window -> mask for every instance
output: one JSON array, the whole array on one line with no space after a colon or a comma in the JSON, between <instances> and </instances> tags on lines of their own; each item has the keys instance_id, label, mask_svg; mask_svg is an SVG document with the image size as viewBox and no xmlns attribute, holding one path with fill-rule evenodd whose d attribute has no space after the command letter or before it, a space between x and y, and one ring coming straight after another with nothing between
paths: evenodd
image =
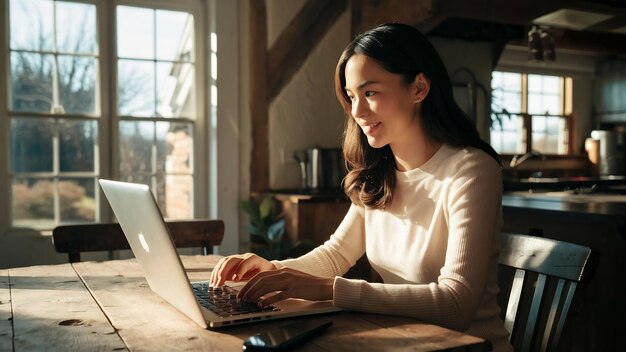
<instances>
[{"instance_id":1,"label":"window","mask_svg":"<svg viewBox=\"0 0 626 352\"><path fill-rule=\"evenodd\" d=\"M131 2L30 0L9 0L3 11L8 12L7 74L0 76L8 80L7 101L8 114L0 116L0 122L8 128L8 170L0 169L9 174L8 191L9 199L0 205L9 207L9 226L50 229L59 224L109 221L97 182L100 177L150 184L165 218L192 218L198 209L193 189L205 180L197 176L197 164L206 162L196 157L203 130L197 126L204 118L204 111L196 98L201 92L200 86L203 34L199 30L203 12L197 2L142 1L140 8Z\"/></svg>"},{"instance_id":2,"label":"window","mask_svg":"<svg viewBox=\"0 0 626 352\"><path fill-rule=\"evenodd\" d=\"M500 154L518 154L528 152L532 150L547 154L568 154L570 145L570 133L572 121L571 111L572 81L569 77L552 76L495 71L492 75L492 123L490 132L491 144Z\"/></svg>"},{"instance_id":3,"label":"window","mask_svg":"<svg viewBox=\"0 0 626 352\"><path fill-rule=\"evenodd\" d=\"M193 140L194 120L197 114L194 108L194 45L193 16L185 12L123 6L117 6L117 113L119 117L119 175L122 180L148 184L156 191L156 198L165 217L193 218L192 200L193 190Z\"/></svg>"}]
</instances>

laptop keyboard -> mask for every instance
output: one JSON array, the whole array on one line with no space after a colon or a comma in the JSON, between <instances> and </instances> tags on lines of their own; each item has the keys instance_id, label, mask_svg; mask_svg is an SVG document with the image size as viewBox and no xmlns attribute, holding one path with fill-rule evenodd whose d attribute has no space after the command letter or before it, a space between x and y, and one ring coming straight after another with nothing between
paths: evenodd
<instances>
[{"instance_id":1,"label":"laptop keyboard","mask_svg":"<svg viewBox=\"0 0 626 352\"><path fill-rule=\"evenodd\" d=\"M212 311L222 317L232 316L250 313L273 311L278 311L279 309L273 306L263 307L258 306L256 303L239 301L236 298L238 291L228 286L216 287L211 287L206 283L199 283L192 283L193 290L200 305Z\"/></svg>"}]
</instances>

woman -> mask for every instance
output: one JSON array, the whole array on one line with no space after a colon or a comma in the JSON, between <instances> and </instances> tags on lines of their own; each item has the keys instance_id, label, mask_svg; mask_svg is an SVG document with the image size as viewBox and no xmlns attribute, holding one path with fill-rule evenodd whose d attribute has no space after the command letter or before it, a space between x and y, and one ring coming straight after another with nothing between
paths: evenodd
<instances>
[{"instance_id":1,"label":"woman","mask_svg":"<svg viewBox=\"0 0 626 352\"><path fill-rule=\"evenodd\" d=\"M269 262L253 254L237 255L223 258L214 269L210 284L221 285L227 280L250 280L239 293L240 298L266 305L290 297L318 300L331 300L340 308L378 313L403 315L489 339L497 350L511 350L496 301L498 289L496 277L501 219L501 167L497 153L480 138L474 126L454 102L447 72L435 49L419 31L407 25L385 24L359 35L344 51L337 65L335 81L336 94L347 115L343 146L344 155L349 171L344 180L344 189L353 204L337 230L326 243L300 258ZM364 253L385 283L371 283L341 277Z\"/></svg>"}]
</instances>

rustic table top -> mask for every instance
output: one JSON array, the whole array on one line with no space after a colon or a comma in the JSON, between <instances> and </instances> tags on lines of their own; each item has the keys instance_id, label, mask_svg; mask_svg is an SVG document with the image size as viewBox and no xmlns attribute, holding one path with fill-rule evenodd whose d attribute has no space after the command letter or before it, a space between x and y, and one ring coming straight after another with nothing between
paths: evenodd
<instances>
[{"instance_id":1,"label":"rustic table top","mask_svg":"<svg viewBox=\"0 0 626 352\"><path fill-rule=\"evenodd\" d=\"M425 324L410 318L350 312L343 312L298 318L290 318L210 330L201 328L150 290L140 267L134 259L125 260L38 266L0 270L0 351L109 350L192 350L241 351L244 339L265 330L299 320L333 320L333 325L321 335L299 347L303 351L428 351L449 349L479 351L485 350L488 341L434 325ZM182 260L191 281L207 280L219 256L183 256Z\"/></svg>"}]
</instances>

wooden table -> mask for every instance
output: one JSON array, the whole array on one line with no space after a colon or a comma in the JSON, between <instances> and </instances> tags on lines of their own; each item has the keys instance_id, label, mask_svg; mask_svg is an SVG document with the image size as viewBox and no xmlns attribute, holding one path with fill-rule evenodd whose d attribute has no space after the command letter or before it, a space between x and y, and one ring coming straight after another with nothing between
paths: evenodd
<instances>
[{"instance_id":1,"label":"wooden table","mask_svg":"<svg viewBox=\"0 0 626 352\"><path fill-rule=\"evenodd\" d=\"M425 324L409 318L349 312L334 313L311 317L277 320L211 330L201 328L150 290L139 265L132 259L118 261L90 262L0 270L0 351L73 350L88 351L146 350L150 351L181 350L241 351L243 340L250 335L297 320L332 320L334 325L321 335L301 346L298 350L309 351L383 351L393 350L428 351L445 349L483 351L489 343L481 339L433 325ZM191 281L208 279L211 269L220 257L214 256L183 256L183 262Z\"/></svg>"}]
</instances>

